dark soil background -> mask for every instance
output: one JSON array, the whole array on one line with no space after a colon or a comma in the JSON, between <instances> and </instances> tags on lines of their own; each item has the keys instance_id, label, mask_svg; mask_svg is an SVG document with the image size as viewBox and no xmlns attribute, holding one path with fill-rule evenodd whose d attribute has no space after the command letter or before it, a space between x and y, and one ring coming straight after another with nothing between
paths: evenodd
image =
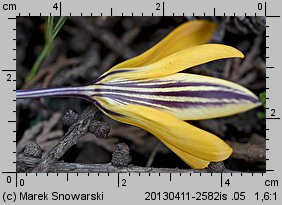
<instances>
[{"instance_id":1,"label":"dark soil background","mask_svg":"<svg viewBox=\"0 0 282 205\"><path fill-rule=\"evenodd\" d=\"M36 77L30 83L24 80L44 45L45 17L17 17L17 89L81 85L92 81L112 66L145 51L155 44L180 24L197 17L70 17L59 32L54 44L52 51L44 61ZM232 81L247 87L258 96L265 91L265 17L204 17L217 22L219 26L211 41L236 47L245 54L245 59L233 59L221 60L189 69L188 73L195 73L217 77ZM104 139L97 138L91 134L87 134L80 142L65 153L61 160L66 162L97 163L109 163L115 146L118 142L125 142L130 148L130 163L139 166L147 166L165 168L189 168L185 163L161 143L158 139L142 129L116 122L103 115L101 119L111 125L111 131L108 137ZM265 170L265 127L264 108L261 107L251 111L230 117L211 120L195 121L190 123L215 134L228 142L234 149L234 154L224 162L227 168L246 172L261 172ZM31 142L35 142L40 145L44 153L52 148L69 128L63 126L62 117L67 110L72 110L80 114L84 108L89 106L89 102L79 99L59 98L55 99L17 100L17 148L18 154L23 152L25 146Z\"/></svg>"}]
</instances>

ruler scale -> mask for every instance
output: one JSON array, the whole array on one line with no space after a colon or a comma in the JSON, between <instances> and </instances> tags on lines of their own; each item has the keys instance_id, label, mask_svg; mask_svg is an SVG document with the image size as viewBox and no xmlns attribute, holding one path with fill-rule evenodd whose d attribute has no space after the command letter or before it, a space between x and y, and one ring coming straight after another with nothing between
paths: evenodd
<instances>
[{"instance_id":1,"label":"ruler scale","mask_svg":"<svg viewBox=\"0 0 282 205\"><path fill-rule=\"evenodd\" d=\"M96 203L100 201L107 204L117 202L136 203L177 203L182 204L191 202L196 204L213 203L222 203L244 204L257 203L274 204L281 203L281 180L282 170L280 145L282 141L279 128L280 123L280 109L282 104L279 89L281 85L280 76L282 77L280 56L281 32L281 14L279 2L269 1L245 1L239 0L230 2L219 0L206 2L202 0L194 1L183 1L179 0L171 1L142 1L136 2L123 0L119 1L108 0L98 1L94 0L76 1L40 1L30 0L22 1L16 0L12 2L4 1L0 2L2 32L0 41L1 59L0 67L1 73L1 93L2 97L1 110L1 128L2 133L0 147L1 153L0 158L1 162L0 189L1 198L0 204L26 204L42 202L49 203ZM47 173L16 173L16 104L15 100L16 74L16 20L18 16L50 16L56 16L266 16L266 84L267 101L266 118L267 122L266 131L266 173Z\"/></svg>"}]
</instances>

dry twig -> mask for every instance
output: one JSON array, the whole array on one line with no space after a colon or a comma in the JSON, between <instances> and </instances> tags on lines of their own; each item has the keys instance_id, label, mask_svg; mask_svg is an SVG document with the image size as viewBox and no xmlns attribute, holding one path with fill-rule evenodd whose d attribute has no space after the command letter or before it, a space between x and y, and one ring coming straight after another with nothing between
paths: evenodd
<instances>
[{"instance_id":1,"label":"dry twig","mask_svg":"<svg viewBox=\"0 0 282 205\"><path fill-rule=\"evenodd\" d=\"M129 151L129 147L123 143L117 144L117 145L113 154L111 163L101 164L92 164L72 163L56 162L50 165L48 171L50 172L63 173L67 172L68 173L205 173L236 172L225 168L224 164L222 162L214 163L210 163L209 168L200 170L195 169L161 168L142 167L130 165L128 167ZM17 155L17 164L18 170L25 170L30 168L37 167L42 161L38 158L32 156L22 155ZM34 151L31 152L34 153Z\"/></svg>"},{"instance_id":2,"label":"dry twig","mask_svg":"<svg viewBox=\"0 0 282 205\"><path fill-rule=\"evenodd\" d=\"M92 107L87 109L79 116L75 115L68 115L73 119L68 119L67 123L73 122L69 129L65 135L46 155L30 172L48 172L49 168L58 160L59 160L68 149L79 141L79 139L85 135L89 131L93 133L97 136L100 134L99 138L100 137L105 137L109 132L109 128L101 128L101 124L96 121L99 115L98 109ZM101 133L97 132L98 128Z\"/></svg>"}]
</instances>

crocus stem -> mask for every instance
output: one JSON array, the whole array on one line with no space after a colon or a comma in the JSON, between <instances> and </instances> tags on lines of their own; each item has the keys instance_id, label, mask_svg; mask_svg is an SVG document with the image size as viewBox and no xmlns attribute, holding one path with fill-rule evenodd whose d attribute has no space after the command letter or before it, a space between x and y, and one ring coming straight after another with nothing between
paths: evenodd
<instances>
[{"instance_id":1,"label":"crocus stem","mask_svg":"<svg viewBox=\"0 0 282 205\"><path fill-rule=\"evenodd\" d=\"M52 88L40 89L22 90L17 90L16 93L16 98L19 99L33 98L48 97L85 97L85 88L83 87L62 87L60 88Z\"/></svg>"}]
</instances>

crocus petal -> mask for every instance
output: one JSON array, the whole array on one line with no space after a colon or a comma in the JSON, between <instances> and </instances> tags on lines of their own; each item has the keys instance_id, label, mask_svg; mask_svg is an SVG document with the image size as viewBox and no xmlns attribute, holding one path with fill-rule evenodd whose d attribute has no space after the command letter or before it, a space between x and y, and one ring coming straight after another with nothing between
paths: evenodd
<instances>
[{"instance_id":1,"label":"crocus petal","mask_svg":"<svg viewBox=\"0 0 282 205\"><path fill-rule=\"evenodd\" d=\"M188 68L219 59L232 58L238 57L239 58L243 58L244 56L240 51L232 47L220 44L203 44L205 45L196 46L182 50L178 52L168 56L158 61L146 66L140 67L138 69L134 68L121 68L118 70L110 72L102 76L101 80L104 82L111 80L113 78L141 79L145 79L158 77L170 75L181 71Z\"/></svg>"},{"instance_id":2,"label":"crocus petal","mask_svg":"<svg viewBox=\"0 0 282 205\"><path fill-rule=\"evenodd\" d=\"M135 105L130 105L112 106L102 100L98 100L103 111L112 118L118 121L136 126L137 126L148 131L157 137L167 145L187 163L194 168L204 168L201 166L206 165L211 161L215 162L224 160L230 156L233 150L222 140L216 136L210 133L193 126L179 119L168 113L155 109L143 106ZM111 110L111 114L104 110Z\"/></svg>"},{"instance_id":3,"label":"crocus petal","mask_svg":"<svg viewBox=\"0 0 282 205\"><path fill-rule=\"evenodd\" d=\"M203 44L208 42L212 35L212 34L216 28L216 24L210 21L206 20L199 20L195 21L190 21L186 23L182 24L174 30L156 45L142 54L136 57L123 62L110 69L107 73L120 68L133 68L148 65L174 53L182 50L189 47L198 45Z\"/></svg>"},{"instance_id":4,"label":"crocus petal","mask_svg":"<svg viewBox=\"0 0 282 205\"><path fill-rule=\"evenodd\" d=\"M177 148L174 146L166 142L162 141L165 145L181 158L184 162L190 166L190 167L198 169L203 169L207 167L209 165L210 161L207 161L194 156Z\"/></svg>"},{"instance_id":5,"label":"crocus petal","mask_svg":"<svg viewBox=\"0 0 282 205\"><path fill-rule=\"evenodd\" d=\"M177 73L166 77L140 80L114 79L104 84L102 83L89 86L87 95L93 98L100 97L104 99L109 104L113 106L118 105L125 105L132 104L143 105L167 112L183 120L197 120L214 118L232 115L252 109L260 105L259 99L249 90L237 84L224 80L206 76L182 73Z\"/></svg>"}]
</instances>

